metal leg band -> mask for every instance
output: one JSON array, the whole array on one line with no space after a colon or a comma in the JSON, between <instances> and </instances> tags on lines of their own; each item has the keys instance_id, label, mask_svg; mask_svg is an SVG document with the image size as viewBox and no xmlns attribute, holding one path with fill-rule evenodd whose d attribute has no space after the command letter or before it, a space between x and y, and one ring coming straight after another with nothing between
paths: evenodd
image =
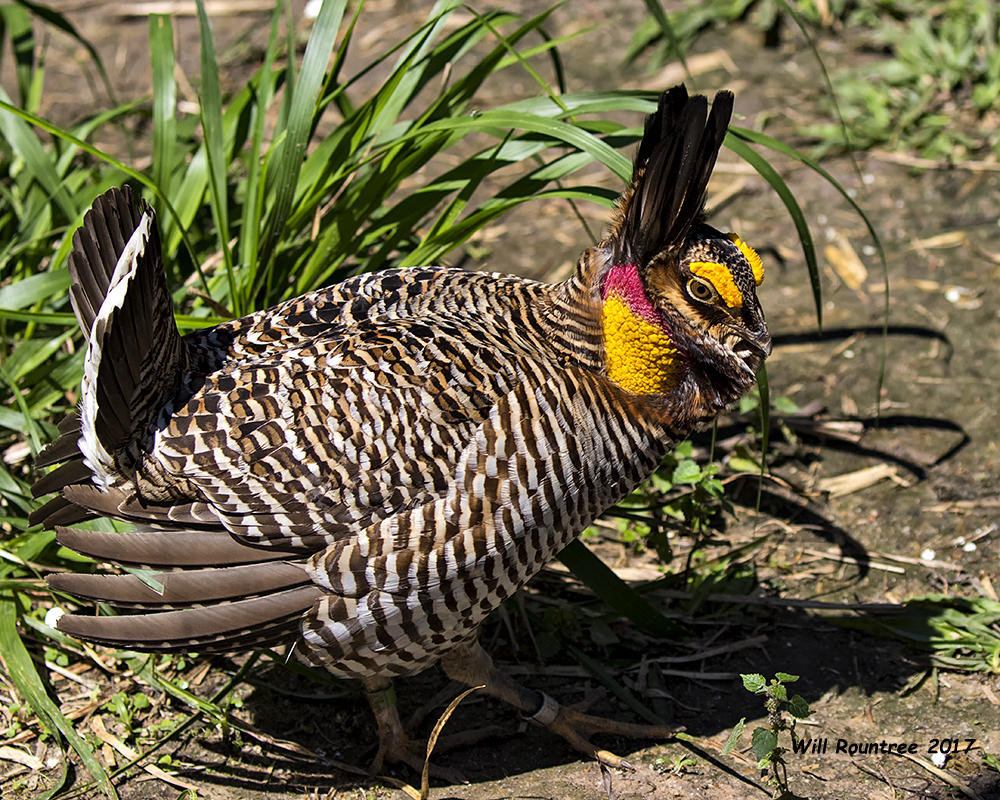
<instances>
[{"instance_id":1,"label":"metal leg band","mask_svg":"<svg viewBox=\"0 0 1000 800\"><path fill-rule=\"evenodd\" d=\"M542 699L542 703L540 709L533 715L529 717L530 720L544 726L550 725L556 718L559 712L560 707L558 702L543 692L540 692Z\"/></svg>"}]
</instances>

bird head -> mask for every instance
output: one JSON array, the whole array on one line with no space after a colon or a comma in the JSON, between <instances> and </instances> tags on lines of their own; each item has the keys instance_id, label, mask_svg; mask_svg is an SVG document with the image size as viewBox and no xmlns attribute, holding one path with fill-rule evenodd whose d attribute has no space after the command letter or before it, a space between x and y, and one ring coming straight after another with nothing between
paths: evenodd
<instances>
[{"instance_id":1,"label":"bird head","mask_svg":"<svg viewBox=\"0 0 1000 800\"><path fill-rule=\"evenodd\" d=\"M611 380L633 394L681 395L699 402L699 417L710 417L748 391L771 348L771 340L755 290L764 277L760 257L735 234L720 232L703 221L706 188L729 124L734 99L730 92L717 93L710 112L704 96L689 97L682 85L662 94L657 111L648 118L635 161L632 183L620 200L614 226L598 249L604 266L597 272L607 373Z\"/></svg>"}]
</instances>

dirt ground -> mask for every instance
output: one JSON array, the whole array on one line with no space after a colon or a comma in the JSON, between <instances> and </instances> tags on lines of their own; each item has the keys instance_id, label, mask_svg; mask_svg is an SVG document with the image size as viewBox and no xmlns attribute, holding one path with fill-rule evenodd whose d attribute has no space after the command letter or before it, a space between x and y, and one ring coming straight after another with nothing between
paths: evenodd
<instances>
[{"instance_id":1,"label":"dirt ground","mask_svg":"<svg viewBox=\"0 0 1000 800\"><path fill-rule=\"evenodd\" d=\"M772 393L817 411L793 425L800 440L780 444L774 470L788 485L766 490L760 519L753 512L756 486L731 484L738 515L727 522L727 542L760 542L751 549L759 587L745 605L712 598L677 612L704 625L705 637L682 646L641 638L629 664L617 652L607 667L638 692L649 687L647 668L656 659L711 651L699 660L661 665L665 683L647 695L658 713L697 739L697 743L601 741L637 767L611 777L616 798L760 798L768 793L749 753L749 731L765 717L762 701L743 690L739 673L784 671L802 676L794 688L816 712L798 731L806 738L829 741L827 751L788 755L790 788L803 798L1000 798L1000 774L983 764L983 753L1000 754L1000 682L997 675L939 671L921 682L929 667L925 653L834 625L822 609L794 605L796 600L846 604L895 603L934 591L995 598L1000 527L1000 285L997 170L917 170L882 154L859 155L860 181L847 157L823 162L866 211L885 245L890 286L888 336L881 336L886 300L882 271L863 222L834 187L806 168L779 159L775 162L806 212L823 268L823 327L821 333L795 229L775 193L731 154L724 154L713 185L716 227L735 230L763 254L768 275L760 294L776 344L768 365ZM209 799L406 797L389 781L343 771L334 762L365 766L375 730L361 695L321 686L276 668L262 671L240 690L233 714L254 728L224 731L207 725L169 748L169 770ZM453 715L448 732L496 723L502 732L483 743L434 757L437 764L463 773L467 784L435 783L432 798L594 800L609 796L601 771L546 731L524 723L491 701L473 696ZM791 137L791 120L815 113L819 85L813 55L792 32L780 48L767 51L752 28L739 27L699 42L692 63L715 67L696 77L699 91L728 87L737 93L738 124ZM560 35L600 21L602 28L562 49L570 88L668 87L683 76L674 69L656 75L622 66L621 54L645 7L641 0L572 0L553 15L549 33ZM554 203L524 208L503 219L489 242L489 269L559 277L589 240L568 207ZM145 18L119 16L107 5L56 4L102 52L122 100L149 91ZM565 703L591 700L594 713L629 715L570 655L556 654L540 669L528 654L519 665L503 646L496 657L522 679ZM67 122L83 103L106 104L103 92L81 77L83 57L67 38L52 34L44 115ZM246 13L214 19L224 61L234 82L251 72L266 15ZM357 57L363 61L425 17L425 2L395 3L371 2ZM404 717L445 686L442 674L434 670L397 686ZM180 790L135 769L117 782L122 799L173 797ZM190 666L199 695L223 685L240 662L216 658L210 670ZM514 71L481 99L483 105L536 93L534 83ZM913 756L836 753L837 743L916 743ZM602 550L624 574L648 578L656 569L611 542ZM196 23L181 17L175 35L189 75L197 66ZM37 797L48 785L46 773L4 781L4 796ZM828 479L878 467L877 481L840 495ZM820 44L829 68L854 58L851 41L835 38ZM935 768L931 748L944 738L974 745ZM740 757L717 752L742 716L748 719ZM555 570L541 579L572 598L575 587ZM104 693L131 686L128 674L101 678ZM484 641L504 638L502 620L484 629ZM420 777L399 769L390 775L417 786ZM535 11L534 3L512 2L508 10ZM419 729L425 734L440 711L433 710ZM321 761L293 752L296 746L320 754ZM599 228L605 212L584 209ZM162 718L181 711L165 703ZM719 438L742 431L724 426Z\"/></svg>"}]
</instances>

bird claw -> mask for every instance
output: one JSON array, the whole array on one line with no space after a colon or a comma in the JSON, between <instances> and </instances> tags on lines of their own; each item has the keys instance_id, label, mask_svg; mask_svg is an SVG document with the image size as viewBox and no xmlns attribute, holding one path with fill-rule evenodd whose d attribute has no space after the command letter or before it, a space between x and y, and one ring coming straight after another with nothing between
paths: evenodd
<instances>
[{"instance_id":1,"label":"bird claw","mask_svg":"<svg viewBox=\"0 0 1000 800\"><path fill-rule=\"evenodd\" d=\"M383 679L371 679L366 683L367 697L378 725L379 745L370 770L372 775L380 775L386 762L406 764L419 774L423 773L429 757L427 740L410 738L399 718L395 693L390 683ZM434 751L438 753L477 742L500 732L496 725L478 730L444 736L437 739ZM429 763L429 776L441 779L453 784L469 783L460 771Z\"/></svg>"},{"instance_id":2,"label":"bird claw","mask_svg":"<svg viewBox=\"0 0 1000 800\"><path fill-rule=\"evenodd\" d=\"M597 750L594 754L597 761L601 764L606 766L631 772L636 772L636 767L624 759L606 750Z\"/></svg>"},{"instance_id":3,"label":"bird claw","mask_svg":"<svg viewBox=\"0 0 1000 800\"><path fill-rule=\"evenodd\" d=\"M637 739L663 739L670 738L683 728L669 728L664 726L642 725L627 723L595 716L587 715L559 705L556 701L543 693L543 700L540 710L531 718L537 721L550 720L545 723L548 728L562 737L577 750L590 756L605 766L631 771L636 769L631 763L607 750L600 750L590 743L589 736L599 733L605 733Z\"/></svg>"},{"instance_id":4,"label":"bird claw","mask_svg":"<svg viewBox=\"0 0 1000 800\"><path fill-rule=\"evenodd\" d=\"M417 774L422 774L425 766L426 756L420 754L426 751L426 742L411 739L404 736L401 740L385 741L380 741L379 749L371 769L371 775L376 776L381 774L385 763L398 763L405 764L413 769ZM429 767L429 777L440 779L452 784L468 784L468 779L458 770L440 766L430 762Z\"/></svg>"}]
</instances>

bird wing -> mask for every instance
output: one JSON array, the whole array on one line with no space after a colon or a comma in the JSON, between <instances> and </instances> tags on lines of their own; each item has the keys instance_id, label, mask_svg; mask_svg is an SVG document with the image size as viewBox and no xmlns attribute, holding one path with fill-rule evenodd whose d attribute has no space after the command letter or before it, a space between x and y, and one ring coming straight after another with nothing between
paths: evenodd
<instances>
[{"instance_id":1,"label":"bird wing","mask_svg":"<svg viewBox=\"0 0 1000 800\"><path fill-rule=\"evenodd\" d=\"M297 651L308 663L346 674L405 673L421 669L470 636L482 620L531 577L606 508L621 499L656 466L670 444L636 421L636 410L623 393L599 375L571 368L554 372L541 362L522 361L523 378L491 407L455 460L448 490L419 505L372 524L350 540L336 541L310 559L308 568L314 582L328 591L305 616Z\"/></svg>"},{"instance_id":2,"label":"bird wing","mask_svg":"<svg viewBox=\"0 0 1000 800\"><path fill-rule=\"evenodd\" d=\"M120 486L117 495L86 486L66 488L67 498L98 512L143 524L220 525L249 544L312 552L448 491L457 460L489 410L521 380L515 360L493 348L471 346L466 336L441 324L429 336L427 321L395 320L390 323L375 320L280 353L226 367L205 377L202 387L166 417L132 485Z\"/></svg>"}]
</instances>

